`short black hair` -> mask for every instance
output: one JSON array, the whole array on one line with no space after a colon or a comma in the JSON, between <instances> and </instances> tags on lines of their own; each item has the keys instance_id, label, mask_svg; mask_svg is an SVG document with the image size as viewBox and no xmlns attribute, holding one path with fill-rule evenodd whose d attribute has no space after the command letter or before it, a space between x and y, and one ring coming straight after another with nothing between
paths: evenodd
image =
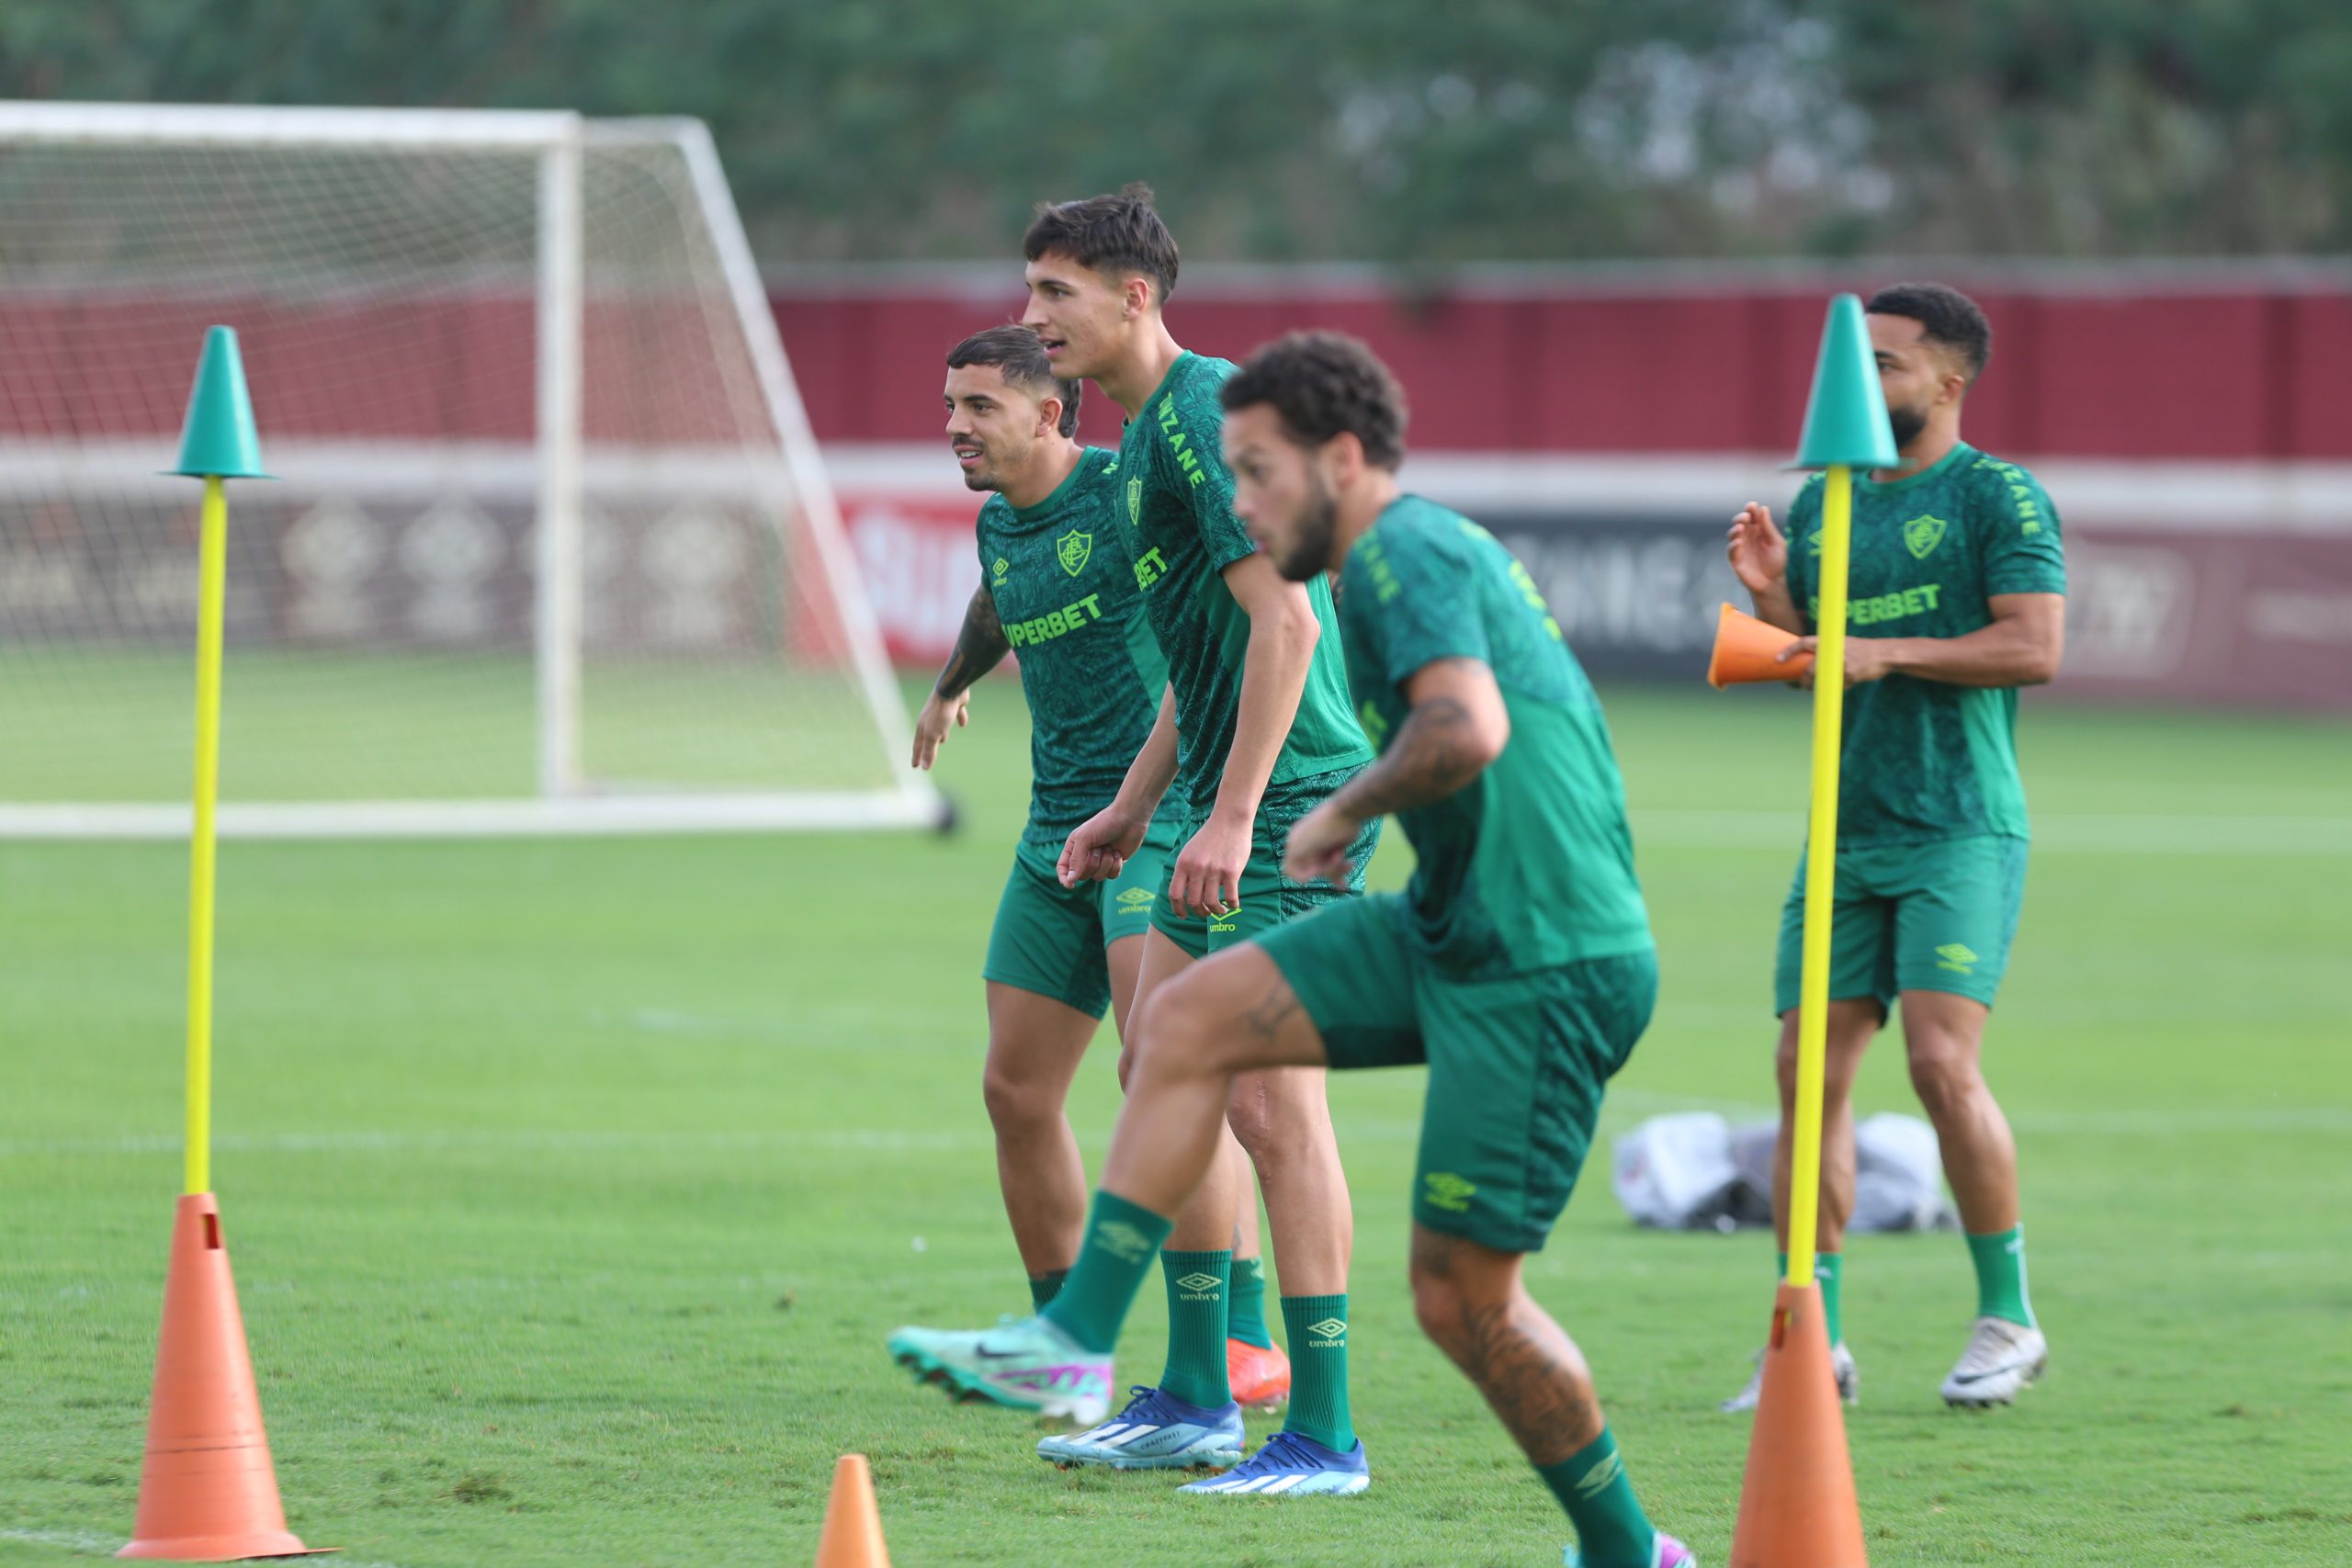
<instances>
[{"instance_id":1,"label":"short black hair","mask_svg":"<svg viewBox=\"0 0 2352 1568\"><path fill-rule=\"evenodd\" d=\"M1989 361L1992 346L1992 331L1984 311L1972 299L1947 285L1932 282L1905 282L1880 289L1867 301L1866 311L1900 316L1921 323L1923 339L1951 348L1960 355L1971 383L1979 377Z\"/></svg>"},{"instance_id":2,"label":"short black hair","mask_svg":"<svg viewBox=\"0 0 2352 1568\"><path fill-rule=\"evenodd\" d=\"M989 327L966 338L947 353L946 365L950 370L974 366L996 366L1008 383L1020 385L1042 400L1049 395L1062 400L1057 430L1066 439L1076 436L1083 391L1081 382L1057 377L1042 344L1033 329L1013 322Z\"/></svg>"},{"instance_id":3,"label":"short black hair","mask_svg":"<svg viewBox=\"0 0 2352 1568\"><path fill-rule=\"evenodd\" d=\"M1222 403L1227 411L1261 405L1272 406L1290 437L1303 445L1318 446L1344 432L1355 434L1372 466L1393 470L1403 462L1408 412L1404 394L1392 374L1365 344L1351 336L1329 331L1294 332L1258 348L1223 386Z\"/></svg>"},{"instance_id":4,"label":"short black hair","mask_svg":"<svg viewBox=\"0 0 2352 1568\"><path fill-rule=\"evenodd\" d=\"M1177 244L1154 205L1154 194L1148 186L1132 182L1116 193L1061 203L1041 202L1023 239L1023 259L1034 262L1050 252L1063 253L1099 274L1138 273L1153 284L1157 303L1163 303L1176 285L1180 261Z\"/></svg>"}]
</instances>

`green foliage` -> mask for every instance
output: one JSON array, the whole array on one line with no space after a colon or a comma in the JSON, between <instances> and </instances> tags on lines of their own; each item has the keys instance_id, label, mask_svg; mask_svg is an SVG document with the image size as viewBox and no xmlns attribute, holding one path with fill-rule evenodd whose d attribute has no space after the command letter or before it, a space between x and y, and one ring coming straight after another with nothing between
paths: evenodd
<instances>
[{"instance_id":1,"label":"green foliage","mask_svg":"<svg viewBox=\"0 0 2352 1568\"><path fill-rule=\"evenodd\" d=\"M1032 203L1145 178L1158 186L1192 256L1227 260L1354 258L1424 265L1470 259L1931 251L2074 255L2293 251L2352 247L2352 9L2328 0L1990 0L1965 6L1898 6L1863 0L1604 0L1573 6L1485 0L1434 10L1422 0L1169 0L1148 6L1025 0L997 7L955 7L908 0L702 0L652 16L624 0L20 0L0 10L0 94L33 97L467 107L571 107L596 114L692 114L711 121L763 255L775 261L1003 255Z\"/></svg>"}]
</instances>

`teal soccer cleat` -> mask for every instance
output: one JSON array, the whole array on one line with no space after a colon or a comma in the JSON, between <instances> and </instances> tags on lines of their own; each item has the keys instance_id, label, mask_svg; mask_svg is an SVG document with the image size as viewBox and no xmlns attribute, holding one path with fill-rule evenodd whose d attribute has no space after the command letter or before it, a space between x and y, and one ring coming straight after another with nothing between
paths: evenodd
<instances>
[{"instance_id":1,"label":"teal soccer cleat","mask_svg":"<svg viewBox=\"0 0 2352 1568\"><path fill-rule=\"evenodd\" d=\"M974 1333L905 1327L889 1336L888 1348L893 1359L925 1382L944 1384L958 1398L981 1400L1088 1424L1101 1421L1108 1412L1113 1372L1112 1357L1084 1350L1043 1317L1006 1318L993 1329Z\"/></svg>"}]
</instances>

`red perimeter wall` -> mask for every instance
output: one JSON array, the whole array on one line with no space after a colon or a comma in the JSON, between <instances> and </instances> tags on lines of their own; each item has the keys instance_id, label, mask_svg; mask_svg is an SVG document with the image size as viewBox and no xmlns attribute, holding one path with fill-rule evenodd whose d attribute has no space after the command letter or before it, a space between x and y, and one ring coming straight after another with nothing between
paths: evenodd
<instances>
[{"instance_id":1,"label":"red perimeter wall","mask_svg":"<svg viewBox=\"0 0 2352 1568\"><path fill-rule=\"evenodd\" d=\"M1365 337L1397 372L1413 401L1413 445L1424 450L1552 452L1777 451L1791 440L1790 408L1802 406L1827 293L1848 288L1866 292L1890 276L1826 276L1799 283L1742 282L1479 282L1453 294L1418 299L1387 284L1306 274L1179 284L1168 318L1185 346L1234 358L1285 329L1325 325ZM2076 273L1962 284L1985 307L1996 333L1994 366L1970 401L1971 440L2007 455L2190 459L2352 459L2352 276L2255 273L2189 281ZM770 295L820 439L843 443L934 439L943 354L964 333L1018 315L1021 295L1009 265L1002 287L987 272L878 285L852 274L777 277ZM1086 423L1091 439L1115 437L1114 412L1097 407Z\"/></svg>"}]
</instances>

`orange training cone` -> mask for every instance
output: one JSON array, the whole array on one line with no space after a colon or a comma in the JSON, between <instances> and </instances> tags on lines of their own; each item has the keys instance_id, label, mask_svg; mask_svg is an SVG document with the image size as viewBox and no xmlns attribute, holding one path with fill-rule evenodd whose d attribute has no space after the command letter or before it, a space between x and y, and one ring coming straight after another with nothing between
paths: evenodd
<instances>
[{"instance_id":1,"label":"orange training cone","mask_svg":"<svg viewBox=\"0 0 2352 1568\"><path fill-rule=\"evenodd\" d=\"M889 1557L884 1539L866 1456L851 1452L838 1461L814 1568L889 1568Z\"/></svg>"},{"instance_id":2,"label":"orange training cone","mask_svg":"<svg viewBox=\"0 0 2352 1568\"><path fill-rule=\"evenodd\" d=\"M177 1201L164 1298L162 1328L133 1540L118 1557L208 1562L310 1554L311 1550L288 1531L262 1420L254 1378L213 1194L185 1194Z\"/></svg>"},{"instance_id":3,"label":"orange training cone","mask_svg":"<svg viewBox=\"0 0 2352 1568\"><path fill-rule=\"evenodd\" d=\"M1727 603L1721 605L1716 637L1707 675L1710 684L1719 689L1730 684L1798 680L1812 669L1815 657L1804 653L1781 662L1776 656L1794 639L1789 632L1739 612Z\"/></svg>"},{"instance_id":4,"label":"orange training cone","mask_svg":"<svg viewBox=\"0 0 2352 1568\"><path fill-rule=\"evenodd\" d=\"M1792 1287L1784 1281L1779 1286L1730 1559L1731 1568L1868 1568L1843 1416L1817 1285Z\"/></svg>"}]
</instances>

